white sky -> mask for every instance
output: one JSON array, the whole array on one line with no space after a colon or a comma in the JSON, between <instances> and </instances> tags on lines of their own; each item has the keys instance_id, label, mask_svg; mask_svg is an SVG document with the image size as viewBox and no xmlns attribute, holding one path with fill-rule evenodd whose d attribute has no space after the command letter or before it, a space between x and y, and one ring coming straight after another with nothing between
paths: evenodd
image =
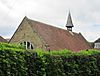
<instances>
[{"instance_id":1,"label":"white sky","mask_svg":"<svg viewBox=\"0 0 100 76\"><path fill-rule=\"evenodd\" d=\"M50 24L54 26L59 27L66 29L65 25L66 25L68 13L70 9L70 11L72 16L73 23L75 27L74 26L73 31L78 33L81 32L84 37L89 41L94 41L99 38L100 38L100 6L100 0L0 0L0 35L6 38L10 38L13 34L20 23L24 17L25 16L33 20L36 20L45 23Z\"/></svg>"}]
</instances>

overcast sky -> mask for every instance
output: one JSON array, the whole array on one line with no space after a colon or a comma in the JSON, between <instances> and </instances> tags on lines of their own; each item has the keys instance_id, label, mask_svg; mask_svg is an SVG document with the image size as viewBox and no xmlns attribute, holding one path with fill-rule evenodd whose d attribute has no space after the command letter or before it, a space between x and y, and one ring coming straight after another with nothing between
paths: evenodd
<instances>
[{"instance_id":1,"label":"overcast sky","mask_svg":"<svg viewBox=\"0 0 100 76\"><path fill-rule=\"evenodd\" d=\"M10 38L13 34L18 26L21 22L25 15L26 16L32 20L36 20L45 23L50 24L54 26L66 29L65 25L66 25L68 13L69 11L70 10L74 26L73 31L78 33L81 32L84 37L89 41L94 41L100 37L100 0L0 0L0 35L6 38Z\"/></svg>"}]
</instances>

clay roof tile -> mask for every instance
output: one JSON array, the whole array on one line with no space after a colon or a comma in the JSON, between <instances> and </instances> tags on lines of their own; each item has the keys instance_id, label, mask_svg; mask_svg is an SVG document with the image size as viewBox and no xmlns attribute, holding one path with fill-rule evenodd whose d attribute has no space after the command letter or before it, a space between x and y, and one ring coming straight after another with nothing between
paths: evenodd
<instances>
[{"instance_id":1,"label":"clay roof tile","mask_svg":"<svg viewBox=\"0 0 100 76\"><path fill-rule=\"evenodd\" d=\"M90 45L89 44L85 39L80 33L76 33L72 32L59 28L46 24L36 21L32 20L28 19L30 20L28 20L33 30L35 30L43 39L50 47L51 50L57 50L66 49L74 51L78 51L83 50L90 49Z\"/></svg>"}]
</instances>

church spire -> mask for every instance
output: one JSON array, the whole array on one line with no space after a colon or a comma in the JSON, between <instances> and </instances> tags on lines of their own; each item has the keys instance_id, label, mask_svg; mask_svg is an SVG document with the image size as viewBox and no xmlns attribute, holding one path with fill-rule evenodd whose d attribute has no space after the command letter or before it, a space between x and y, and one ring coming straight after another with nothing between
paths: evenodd
<instances>
[{"instance_id":1,"label":"church spire","mask_svg":"<svg viewBox=\"0 0 100 76\"><path fill-rule=\"evenodd\" d=\"M67 22L66 26L68 31L72 31L72 27L74 27L73 24L70 12L69 11Z\"/></svg>"}]
</instances>

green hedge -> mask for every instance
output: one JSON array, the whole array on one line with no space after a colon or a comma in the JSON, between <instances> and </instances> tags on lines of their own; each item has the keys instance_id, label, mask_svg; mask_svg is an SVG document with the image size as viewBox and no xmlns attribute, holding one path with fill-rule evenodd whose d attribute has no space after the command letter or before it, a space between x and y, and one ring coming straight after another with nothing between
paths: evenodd
<instances>
[{"instance_id":1,"label":"green hedge","mask_svg":"<svg viewBox=\"0 0 100 76\"><path fill-rule=\"evenodd\" d=\"M23 47L10 44L0 43L0 76L100 76L100 51L93 50L83 51L82 51L78 53L74 53L70 51L66 50L58 51L46 52L42 50L37 50L33 52L31 50L29 51L23 49Z\"/></svg>"}]
</instances>

